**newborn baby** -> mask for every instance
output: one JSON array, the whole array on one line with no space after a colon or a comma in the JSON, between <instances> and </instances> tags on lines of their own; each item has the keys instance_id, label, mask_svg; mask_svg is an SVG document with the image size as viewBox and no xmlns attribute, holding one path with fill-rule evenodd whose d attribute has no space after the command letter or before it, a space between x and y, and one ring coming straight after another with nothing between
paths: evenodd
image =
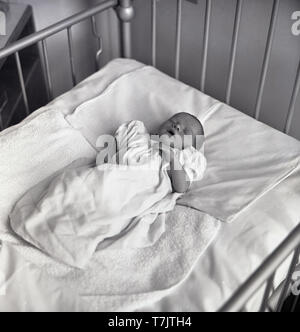
<instances>
[{"instance_id":1,"label":"newborn baby","mask_svg":"<svg viewBox=\"0 0 300 332\"><path fill-rule=\"evenodd\" d=\"M172 191L178 193L184 193L189 189L191 182L202 179L206 166L206 160L204 156L204 131L201 122L195 117L188 113L178 113L161 125L156 133L150 135L142 122L138 121L131 121L120 126L115 135L116 141L116 145L114 151L111 155L117 156L113 163L132 165L135 164L145 164L149 158L160 158L162 163L161 166L162 170L166 170L171 181ZM96 165L102 164L99 157ZM110 157L110 162L114 159Z\"/></svg>"},{"instance_id":2,"label":"newborn baby","mask_svg":"<svg viewBox=\"0 0 300 332\"><path fill-rule=\"evenodd\" d=\"M170 167L168 173L169 174L174 192L183 193L187 191L190 185L190 182L201 179L206 166L206 160L203 154L204 140L204 130L202 124L197 118L190 114L182 112L184 113L178 113L168 120L159 128L158 133L161 142L165 145L171 147L171 149L162 148L162 156L170 161Z\"/></svg>"}]
</instances>

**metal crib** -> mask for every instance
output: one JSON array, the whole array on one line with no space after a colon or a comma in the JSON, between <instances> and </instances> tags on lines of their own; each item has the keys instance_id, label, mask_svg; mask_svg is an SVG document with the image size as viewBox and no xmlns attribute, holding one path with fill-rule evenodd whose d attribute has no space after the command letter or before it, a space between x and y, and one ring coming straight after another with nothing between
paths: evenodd
<instances>
[{"instance_id":1,"label":"metal crib","mask_svg":"<svg viewBox=\"0 0 300 332\"><path fill-rule=\"evenodd\" d=\"M53 100L53 88L47 48L47 38L63 31L67 32L70 65L73 85L77 84L74 62L74 52L72 34L72 27L85 20L91 20L94 37L97 39L98 47L96 54L96 62L98 67L100 56L102 52L102 37L97 33L96 20L96 15L112 8L116 11L120 24L120 35L121 55L126 58L132 58L131 22L135 13L133 0L105 0L99 4L82 12L57 23L18 41L10 46L0 50L0 60L13 55L16 63L24 104L29 115L29 108L28 99L24 82L23 72L19 54L20 51L32 45L39 44L43 65L43 69L49 100ZM266 260L257 270L237 291L226 304L221 307L219 311L224 312L244 310L249 300L261 287L265 287L264 295L261 304L260 311L264 312L269 311L269 299L273 292L273 285L275 273L281 264L292 254L293 256L286 278L280 291L280 295L275 310L281 311L292 284L292 278L300 256L300 223L282 243ZM255 118L259 119L266 80L270 59L272 45L279 7L280 0L273 0L272 12L257 96L255 110ZM229 70L227 79L226 100L227 105L231 103L232 88L236 59L238 39L241 19L243 0L237 0L231 49ZM206 6L204 26L203 53L201 67L201 79L200 90L204 92L206 82L208 51L211 18L212 0L206 0ZM182 10L183 0L177 0L176 30L176 45L174 53L175 61L175 78L179 80L179 73L181 57L182 27ZM300 89L300 60L290 103L284 131L288 134L290 130L295 111L296 100ZM157 61L157 0L149 0L152 4L151 20L152 24L152 65L156 67ZM297 297L291 307L295 308ZM186 0L196 4L196 0Z\"/></svg>"}]
</instances>

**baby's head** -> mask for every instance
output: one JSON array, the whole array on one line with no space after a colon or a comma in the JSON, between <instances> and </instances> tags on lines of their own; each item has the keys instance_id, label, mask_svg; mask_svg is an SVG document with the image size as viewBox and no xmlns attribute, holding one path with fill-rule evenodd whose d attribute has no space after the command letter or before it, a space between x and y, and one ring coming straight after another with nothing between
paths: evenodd
<instances>
[{"instance_id":1,"label":"baby's head","mask_svg":"<svg viewBox=\"0 0 300 332\"><path fill-rule=\"evenodd\" d=\"M204 130L202 125L200 121L194 116L188 113L182 112L176 114L164 123L161 126L158 131L158 135L161 137L167 138L169 145L174 148L183 149L192 146L197 149L200 150L204 142Z\"/></svg>"}]
</instances>

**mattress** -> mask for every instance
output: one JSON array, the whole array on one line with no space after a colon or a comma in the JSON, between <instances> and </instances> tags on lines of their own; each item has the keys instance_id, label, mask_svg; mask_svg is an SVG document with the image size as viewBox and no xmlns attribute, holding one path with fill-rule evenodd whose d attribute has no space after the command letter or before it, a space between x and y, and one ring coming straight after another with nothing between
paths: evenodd
<instances>
[{"instance_id":1,"label":"mattress","mask_svg":"<svg viewBox=\"0 0 300 332\"><path fill-rule=\"evenodd\" d=\"M50 131L40 147L43 152L47 145L55 143L48 163L40 159L31 161L30 167L36 171L30 181L26 177L27 190L39 182L57 171L57 167L64 167L77 158L93 158L96 152L95 140L99 134L111 132L122 122L133 118L144 121L151 127L180 109L195 111L203 120L208 119L208 141L232 147L232 140L243 128L259 142L260 153L266 152L266 156L258 169L252 171L246 180L243 170L239 173L240 179L236 182L232 177L226 178L229 172L212 163L211 179L215 181L214 174L219 176L213 185L215 191L219 182L222 190L216 192L216 199L222 204L211 204L212 187L207 182L204 187L209 191L208 200L204 201L205 191L197 191L203 198L202 206L195 200L195 208L207 208L207 213L220 220L233 222L222 222L218 237L198 262L189 277L167 296L135 310L172 311L216 311L250 275L298 223L300 191L299 184L300 172L294 167L297 160L299 145L296 141L243 115L227 106L180 83L158 75L138 62L122 60L115 61L71 91L34 113L17 127L9 128L0 138L4 139L9 136L18 137L24 128L30 127L32 132L37 133L32 123L52 119L53 129L58 123L60 130L55 131L55 140L51 132L51 125L46 128ZM97 294L84 294L80 291L76 292L69 287L67 278L58 276L54 278L28 258L32 256L31 250L11 235L7 236L9 229L5 223L0 228L1 238L5 240L0 253L0 311L66 311L89 310L91 302L97 298ZM128 86L128 73L133 81L138 77L136 73L145 74L151 83L157 80L157 90L165 92L164 98L156 98L154 86L147 86L147 79L143 89L138 80L135 84L141 86L139 90L149 102L141 105L136 87L130 92ZM236 199L243 190L244 182L256 184L256 191L247 191L243 200ZM231 140L214 134L230 126ZM9 209L26 190L18 187L12 202L5 208ZM251 149L252 156L244 154L246 162L254 162L255 149ZM218 160L217 150L208 148L209 157ZM278 273L276 283L280 282L286 269L284 266ZM249 305L248 310L257 310L257 297ZM109 104L99 103L98 95L104 97ZM279 144L274 147L269 144L270 136ZM241 150L232 149L237 160ZM74 139L80 148L75 150L72 143ZM38 142L34 141L36 152L38 156ZM124 84L122 89L117 89L120 82ZM27 142L29 146L31 135L27 135ZM224 182L227 195L224 199ZM285 160L293 160L291 164ZM182 206L187 203L183 199Z\"/></svg>"}]
</instances>

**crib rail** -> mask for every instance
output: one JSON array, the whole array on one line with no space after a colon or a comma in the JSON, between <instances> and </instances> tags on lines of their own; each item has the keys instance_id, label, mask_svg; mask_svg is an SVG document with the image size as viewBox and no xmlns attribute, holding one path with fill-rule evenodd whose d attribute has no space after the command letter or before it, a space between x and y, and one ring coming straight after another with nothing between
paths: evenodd
<instances>
[{"instance_id":1,"label":"crib rail","mask_svg":"<svg viewBox=\"0 0 300 332\"><path fill-rule=\"evenodd\" d=\"M269 28L259 82L255 105L254 117L258 120L260 119L262 104L269 67L274 38L279 10L280 4L280 0L273 0L273 3ZM236 0L236 6L231 48L225 101L229 105L231 101L232 87L235 70L236 58L241 19L244 0ZM204 34L202 46L201 78L199 88L203 93L206 89L208 55L208 50L210 39L210 33L212 13L212 0L206 0L206 4L204 24ZM177 0L176 37L176 44L174 52L175 64L174 70L176 79L179 79L181 43L182 11L182 6L183 0ZM296 102L300 87L300 60L289 107L285 123L284 132L289 135L292 122L295 112ZM152 65L156 67L157 59L157 31L156 27L157 23L157 0L152 0ZM191 2L196 3L198 2L189 0Z\"/></svg>"},{"instance_id":2,"label":"crib rail","mask_svg":"<svg viewBox=\"0 0 300 332\"><path fill-rule=\"evenodd\" d=\"M0 60L13 55L15 56L16 64L24 103L27 114L29 114L29 104L24 81L22 65L20 61L19 52L24 49L33 45L41 43L41 53L43 61L43 68L49 101L53 99L53 87L48 55L47 44L47 39L52 36L62 31L67 31L69 58L73 85L74 87L77 83L75 64L75 58L72 31L72 27L77 24L90 18L91 20L93 34L98 42L98 47L96 55L96 69L99 70L99 58L102 52L102 39L97 30L96 21L95 16L100 13L112 8L116 9L121 23L122 31L122 52L124 57L131 57L131 45L130 22L134 14L133 8L130 0L107 0L95 6L70 17L18 41L5 48L0 50Z\"/></svg>"},{"instance_id":3,"label":"crib rail","mask_svg":"<svg viewBox=\"0 0 300 332\"><path fill-rule=\"evenodd\" d=\"M268 301L271 295L276 271L285 260L293 253L293 257L289 268L288 273L281 290L276 310L281 311L292 281L292 277L299 260L300 254L300 223L290 234L256 271L238 290L219 311L222 312L234 312L241 311L256 292L266 283L265 290L260 310L261 312L265 312L268 308Z\"/></svg>"},{"instance_id":4,"label":"crib rail","mask_svg":"<svg viewBox=\"0 0 300 332\"><path fill-rule=\"evenodd\" d=\"M24 38L0 51L0 59L6 58L13 55L15 59L24 103L27 114L30 112L28 98L24 81L22 65L19 56L19 52L28 47L39 44L43 61L43 68L49 101L53 99L53 86L48 56L47 43L48 38L62 31L66 31L68 40L69 59L73 85L77 84L72 30L73 26L89 18L91 22L93 35L97 41L97 50L95 58L96 69L99 69L99 59L103 48L101 35L97 32L96 15L112 8L115 9L121 24L121 40L122 56L128 58L132 57L131 48L131 21L134 15L133 0L106 0L95 6L59 22L29 36ZM300 251L300 224L275 251L219 311L241 311L254 294L265 284L265 291L261 306L261 311L266 311L268 307L268 301L273 289L275 273L283 261L293 254L293 258L278 301L277 310L281 310L282 306L290 287L292 276L299 259ZM280 0L273 0L273 4L269 29L255 105L255 118L260 119L262 101L269 67L271 53L279 8ZM239 34L243 4L245 0L236 0L236 5L228 74L226 92L226 103L230 104L231 100ZM205 92L206 88L208 56L212 11L212 0L206 0L206 4L204 24L204 35L202 43L202 52L200 90ZM182 12L183 0L177 0L176 29L176 40L174 52L175 63L174 74L175 78L180 79L180 67L182 44L182 31L183 17ZM300 60L293 89L284 131L289 134L295 112L296 102L300 88ZM150 0L151 4L152 35L151 39L152 51L152 65L157 66L157 0ZM0 115L0 128L1 126L1 113ZM198 1L188 0L194 3Z\"/></svg>"}]
</instances>

